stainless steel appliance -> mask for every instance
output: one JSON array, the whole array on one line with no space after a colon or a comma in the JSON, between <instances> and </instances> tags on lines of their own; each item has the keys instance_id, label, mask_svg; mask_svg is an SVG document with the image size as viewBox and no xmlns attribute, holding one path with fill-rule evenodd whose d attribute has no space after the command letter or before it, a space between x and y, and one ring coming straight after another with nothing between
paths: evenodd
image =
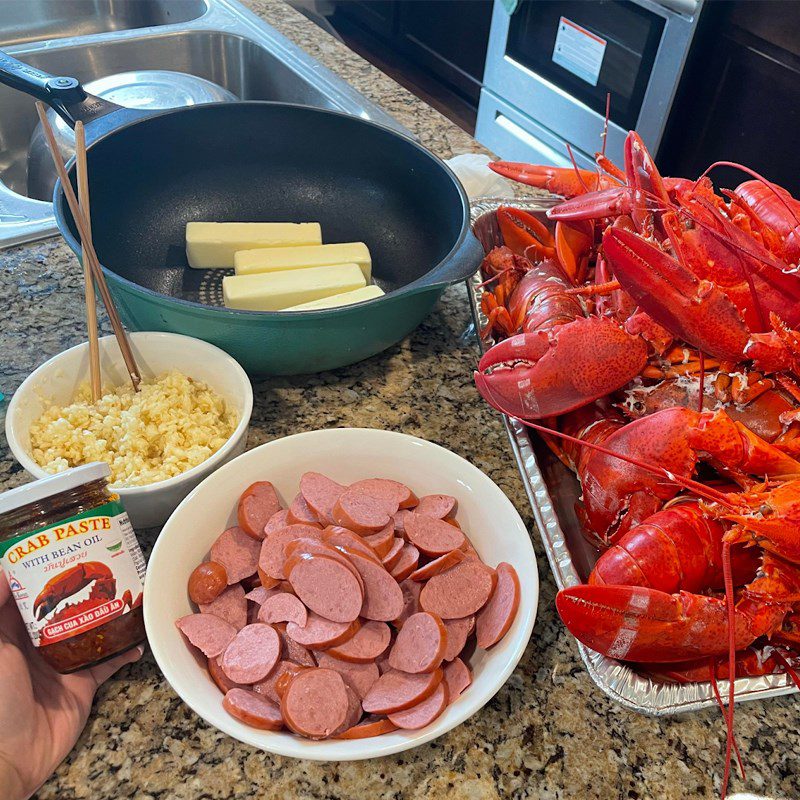
<instances>
[{"instance_id":1,"label":"stainless steel appliance","mask_svg":"<svg viewBox=\"0 0 800 800\"><path fill-rule=\"evenodd\" d=\"M571 145L579 165L593 167L593 153L601 148L607 96L611 98L606 154L621 165L624 138L628 130L635 127L653 153L657 152L704 0L523 0L511 16L500 0L495 1L475 138L505 159L570 166L566 144Z\"/></svg>"}]
</instances>

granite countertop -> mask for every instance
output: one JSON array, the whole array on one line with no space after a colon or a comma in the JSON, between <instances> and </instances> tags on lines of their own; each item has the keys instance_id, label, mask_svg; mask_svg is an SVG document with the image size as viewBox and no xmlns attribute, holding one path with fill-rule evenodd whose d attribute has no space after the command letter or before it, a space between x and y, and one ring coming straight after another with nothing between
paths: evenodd
<instances>
[{"instance_id":1,"label":"granite countertop","mask_svg":"<svg viewBox=\"0 0 800 800\"><path fill-rule=\"evenodd\" d=\"M471 719L436 741L399 755L366 762L317 763L272 756L235 741L203 723L169 688L150 655L119 673L99 690L91 718L72 753L37 795L42 800L80 798L465 798L657 798L718 797L723 764L725 728L718 710L660 719L637 715L611 702L588 678L573 640L559 623L554 606L555 588L500 419L480 399L470 378L477 352L464 285L449 289L428 319L403 342L360 364L311 377L276 378L257 383L249 447L298 431L335 426L381 427L424 437L455 451L486 472L510 496L532 534L541 576L540 606L533 637L516 671L494 699ZM75 258L59 239L0 252L0 362L0 390L9 395L41 361L84 339L81 274ZM425 145L442 157L482 149L468 135L279 0L249 0L249 7L417 134ZM734 778L732 788L775 797L800 797L800 706L792 696L737 706L736 727L748 774L746 782ZM2 442L0 453L0 488L10 488L28 479ZM157 530L139 535L145 551L152 546Z\"/></svg>"}]
</instances>

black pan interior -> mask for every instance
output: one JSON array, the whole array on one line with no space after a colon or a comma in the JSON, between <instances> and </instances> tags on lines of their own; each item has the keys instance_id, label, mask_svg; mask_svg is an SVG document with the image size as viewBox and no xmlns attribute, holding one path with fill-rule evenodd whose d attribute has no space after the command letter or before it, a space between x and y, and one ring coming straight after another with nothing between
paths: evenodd
<instances>
[{"instance_id":1,"label":"black pan interior","mask_svg":"<svg viewBox=\"0 0 800 800\"><path fill-rule=\"evenodd\" d=\"M122 277L157 292L189 300L204 299L197 293L205 272L188 268L184 252L185 226L188 221L320 221L325 242L366 241L372 253L376 282L388 291L415 281L439 263L457 242L464 223L463 201L453 177L421 147L388 131L344 115L307 108L265 103L241 103L189 108L143 120L107 135L91 146L88 153L93 239L102 264ZM75 236L73 220L67 210L67 223Z\"/></svg>"}]
</instances>

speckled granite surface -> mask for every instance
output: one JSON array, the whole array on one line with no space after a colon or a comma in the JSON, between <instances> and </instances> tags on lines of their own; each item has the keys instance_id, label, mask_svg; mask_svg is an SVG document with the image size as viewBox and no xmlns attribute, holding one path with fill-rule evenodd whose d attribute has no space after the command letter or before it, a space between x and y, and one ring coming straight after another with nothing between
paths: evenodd
<instances>
[{"instance_id":1,"label":"speckled granite surface","mask_svg":"<svg viewBox=\"0 0 800 800\"><path fill-rule=\"evenodd\" d=\"M41 800L80 798L449 798L479 800L498 798L679 798L719 796L725 728L717 711L659 720L640 716L612 704L587 678L573 642L560 625L553 606L554 584L534 531L542 581L539 617L526 655L507 684L481 712L440 740L398 756L367 762L323 764L274 757L241 744L213 730L191 713L168 687L149 656L119 674L100 690L91 719L72 753L38 795ZM250 446L290 433L328 426L375 426L428 437L473 461L505 490L534 532L532 517L499 419L481 403L469 376L476 357L475 341L469 334L465 289L450 289L427 321L403 343L359 365L309 378L274 379L257 385ZM57 239L0 253L0 389L9 395L36 364L83 339L80 272L72 255ZM418 134L423 143L443 157L480 148L467 135L287 7L274 0L250 0L254 10ZM735 779L732 788L775 797L800 797L800 704L792 697L737 706L737 733L748 767L747 782ZM3 443L0 452L0 487L11 487L27 480ZM146 550L153 544L154 530L140 536Z\"/></svg>"}]
</instances>

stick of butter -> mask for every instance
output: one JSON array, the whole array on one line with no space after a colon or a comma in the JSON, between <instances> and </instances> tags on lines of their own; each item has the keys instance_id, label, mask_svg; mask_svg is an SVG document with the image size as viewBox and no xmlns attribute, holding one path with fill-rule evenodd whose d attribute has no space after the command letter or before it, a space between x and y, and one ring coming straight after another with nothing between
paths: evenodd
<instances>
[{"instance_id":1,"label":"stick of butter","mask_svg":"<svg viewBox=\"0 0 800 800\"><path fill-rule=\"evenodd\" d=\"M320 223L239 223L189 222L186 226L186 251L189 265L194 268L234 267L234 254L238 251L259 248L277 248L322 244Z\"/></svg>"},{"instance_id":2,"label":"stick of butter","mask_svg":"<svg viewBox=\"0 0 800 800\"><path fill-rule=\"evenodd\" d=\"M237 275L250 274L300 268L335 265L346 263L356 263L361 267L367 282L371 281L371 257L368 247L362 242L351 242L284 248L286 247L240 250L234 254L234 265Z\"/></svg>"},{"instance_id":3,"label":"stick of butter","mask_svg":"<svg viewBox=\"0 0 800 800\"><path fill-rule=\"evenodd\" d=\"M312 301L283 309L285 311L297 311L316 310L344 306L376 298L384 295L383 290L376 285L368 285L368 286L317 300Z\"/></svg>"},{"instance_id":4,"label":"stick of butter","mask_svg":"<svg viewBox=\"0 0 800 800\"><path fill-rule=\"evenodd\" d=\"M224 305L229 308L262 311L273 311L351 291L366 286L362 269L357 264L343 264L330 267L317 267L248 275L227 276L223 278Z\"/></svg>"}]
</instances>

